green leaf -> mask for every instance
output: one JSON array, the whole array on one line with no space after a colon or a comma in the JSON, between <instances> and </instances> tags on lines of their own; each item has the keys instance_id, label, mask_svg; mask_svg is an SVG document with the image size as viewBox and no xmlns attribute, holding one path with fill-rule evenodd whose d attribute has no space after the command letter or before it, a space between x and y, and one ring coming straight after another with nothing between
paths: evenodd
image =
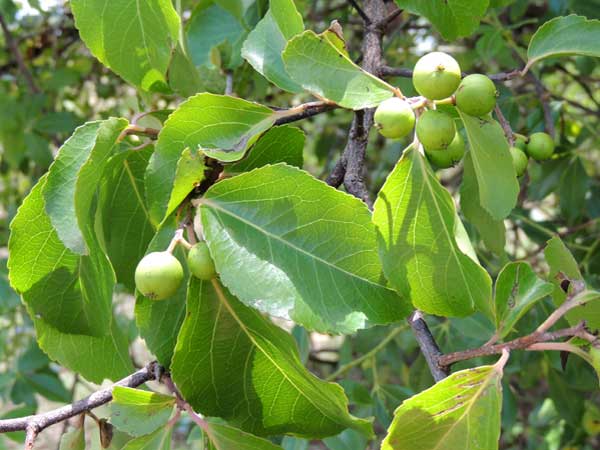
<instances>
[{"instance_id":1,"label":"green leaf","mask_svg":"<svg viewBox=\"0 0 600 450\"><path fill-rule=\"evenodd\" d=\"M225 168L228 173L238 173L245 172L270 164L283 163L301 168L303 164L303 152L305 140L305 136L302 130L288 125L284 126L274 127L265 133L252 148L244 159Z\"/></svg>"},{"instance_id":2,"label":"green leaf","mask_svg":"<svg viewBox=\"0 0 600 450\"><path fill-rule=\"evenodd\" d=\"M34 324L39 345L52 359L79 373L92 382L100 383L104 378L118 379L130 373L132 366L129 358L127 340L113 318L111 308L114 275L108 276L97 270L97 262L105 258L95 247L90 255L80 256L67 249L59 239L46 212L42 192L47 178L43 177L26 198L12 223L9 244L10 259L8 264L12 286L20 293ZM102 295L96 295L97 289L85 287L90 283L103 284Z\"/></svg>"},{"instance_id":3,"label":"green leaf","mask_svg":"<svg viewBox=\"0 0 600 450\"><path fill-rule=\"evenodd\" d=\"M188 290L187 316L178 339L172 367L172 376L185 399L199 412L205 415L221 417L233 425L253 434L264 435L292 433L299 436L320 437L336 434L349 426L368 434L372 433L370 422L349 416L347 409L347 400L340 386L320 380L310 373L301 363L294 339L255 310L247 307L231 296L216 280L204 282L192 277Z\"/></svg>"},{"instance_id":4,"label":"green leaf","mask_svg":"<svg viewBox=\"0 0 600 450\"><path fill-rule=\"evenodd\" d=\"M495 311L497 335L500 340L511 332L515 324L538 302L544 298L551 295L554 289L553 285L538 278L529 264L525 262L514 262L506 265L499 274L495 287Z\"/></svg>"},{"instance_id":5,"label":"green leaf","mask_svg":"<svg viewBox=\"0 0 600 450\"><path fill-rule=\"evenodd\" d=\"M153 433L138 437L127 442L127 444L121 450L169 450L171 446L172 427L168 426L166 427L160 428Z\"/></svg>"},{"instance_id":6,"label":"green leaf","mask_svg":"<svg viewBox=\"0 0 600 450\"><path fill-rule=\"evenodd\" d=\"M403 297L410 298L416 307L428 313L444 316L465 316L471 314L475 307L489 315L491 304L491 280L486 271L460 248L456 238L459 220L450 194L439 182L421 153L409 148L404 153L379 193L374 207L373 220L378 230L380 254L385 274L392 285Z\"/></svg>"},{"instance_id":7,"label":"green leaf","mask_svg":"<svg viewBox=\"0 0 600 450\"><path fill-rule=\"evenodd\" d=\"M583 163L579 156L570 159L567 166L562 165L563 173L560 182L559 191L561 211L569 223L572 224L584 214L586 213L585 202L586 204L586 195L589 189L591 180L587 173Z\"/></svg>"},{"instance_id":8,"label":"green leaf","mask_svg":"<svg viewBox=\"0 0 600 450\"><path fill-rule=\"evenodd\" d=\"M250 146L267 130L273 125L277 114L267 107L241 99L227 96L203 93L195 96L182 103L169 117L159 135L157 144L146 173L146 193L150 206L150 213L155 223L160 223L165 216L172 195L172 191L177 172L177 164L184 149L188 148L194 152L201 150L207 155L220 160L231 161L239 160Z\"/></svg>"},{"instance_id":9,"label":"green leaf","mask_svg":"<svg viewBox=\"0 0 600 450\"><path fill-rule=\"evenodd\" d=\"M227 68L234 69L243 62L241 55L241 47L247 34L246 28L239 17L225 6L207 2L203 2L195 8L186 28L187 48L194 65L199 66L212 67L211 52L218 47L225 44L231 48L229 61L225 64Z\"/></svg>"},{"instance_id":10,"label":"green leaf","mask_svg":"<svg viewBox=\"0 0 600 450\"><path fill-rule=\"evenodd\" d=\"M289 41L283 54L286 71L293 80L317 97L334 102L343 107L357 110L376 106L384 100L390 98L394 95L393 87L357 66L343 51L331 44L329 40L309 30L297 36Z\"/></svg>"},{"instance_id":11,"label":"green leaf","mask_svg":"<svg viewBox=\"0 0 600 450\"><path fill-rule=\"evenodd\" d=\"M553 297L556 304L560 304L564 302L566 294L561 287L561 279L556 277L561 273L571 280L578 280L583 281L583 277L579 269L577 262L560 238L557 236L549 240L544 250L544 254L547 262L550 268L548 279L555 285Z\"/></svg>"},{"instance_id":12,"label":"green leaf","mask_svg":"<svg viewBox=\"0 0 600 450\"><path fill-rule=\"evenodd\" d=\"M582 55L594 57L600 57L600 49L597 44L600 39L600 21L596 20L589 20L584 16L570 15L565 17L557 17L543 24L536 32L530 41L527 53L528 61L525 69L529 68L536 62L544 58L551 57L574 55Z\"/></svg>"},{"instance_id":13,"label":"green leaf","mask_svg":"<svg viewBox=\"0 0 600 450\"><path fill-rule=\"evenodd\" d=\"M147 347L164 367L169 367L175 346L177 335L184 319L185 311L186 283L183 282L176 294L171 298L161 301L157 301L146 298L137 291L135 310L135 319L140 335L145 341ZM146 252L163 251L167 248L178 226L175 217L171 216L168 220L165 220L150 243ZM185 253L179 246L173 254L179 258L186 272Z\"/></svg>"},{"instance_id":14,"label":"green leaf","mask_svg":"<svg viewBox=\"0 0 600 450\"><path fill-rule=\"evenodd\" d=\"M187 147L182 153L178 161L173 185L170 198L167 206L166 217L172 214L175 210L194 188L197 187L204 178L204 172L206 168L204 161L204 154L200 151L196 150L192 151Z\"/></svg>"},{"instance_id":15,"label":"green leaf","mask_svg":"<svg viewBox=\"0 0 600 450\"><path fill-rule=\"evenodd\" d=\"M429 20L440 33L444 39L451 41L461 37L467 37L477 31L481 19L487 10L489 2L488 0L395 0L400 8L409 10L425 17Z\"/></svg>"},{"instance_id":16,"label":"green leaf","mask_svg":"<svg viewBox=\"0 0 600 450\"><path fill-rule=\"evenodd\" d=\"M544 252L546 260L550 268L548 278L554 285L553 300L556 305L562 304L566 299L567 295L561 287L561 282L565 275L569 280L583 284L583 277L579 269L577 262L560 238L557 236L548 241ZM578 306L569 311L565 316L571 325L575 325L582 320L586 320L587 326L591 329L600 329L600 300L590 304ZM578 295L588 295L589 291L585 291ZM583 297L586 301L590 301L592 297Z\"/></svg>"},{"instance_id":17,"label":"green leaf","mask_svg":"<svg viewBox=\"0 0 600 450\"><path fill-rule=\"evenodd\" d=\"M349 333L369 325L389 323L400 320L408 314L411 306L386 286L377 252L376 237L369 211L364 203L331 187L298 169L281 164L261 168L220 182L212 186L201 201L200 212L205 237L223 283L247 305L276 316L289 318L309 329L335 333Z\"/></svg>"},{"instance_id":18,"label":"green leaf","mask_svg":"<svg viewBox=\"0 0 600 450\"><path fill-rule=\"evenodd\" d=\"M153 148L148 148L143 150L126 150L112 157L108 163L101 181L99 200L99 208L102 219L102 233L105 249L115 272L117 281L125 285L132 293L135 289L134 274L138 262L144 256L146 248L154 235L155 231L152 225L144 196L144 174Z\"/></svg>"},{"instance_id":19,"label":"green leaf","mask_svg":"<svg viewBox=\"0 0 600 450\"><path fill-rule=\"evenodd\" d=\"M120 386L113 387L113 400L111 403L111 423L117 428L134 436L139 436L151 433L167 423L173 411L175 404L175 397L169 396L147 391Z\"/></svg>"},{"instance_id":20,"label":"green leaf","mask_svg":"<svg viewBox=\"0 0 600 450\"><path fill-rule=\"evenodd\" d=\"M172 48L178 37L180 20L170 0L71 0L71 8L82 39L94 56L128 82L146 91L162 89L165 84L165 76L171 57Z\"/></svg>"},{"instance_id":21,"label":"green leaf","mask_svg":"<svg viewBox=\"0 0 600 450\"><path fill-rule=\"evenodd\" d=\"M50 167L43 193L47 212L60 238L67 248L78 254L88 254L89 250L90 229L94 219L90 212L95 195L108 159L114 152L118 137L129 123L124 119L110 119L106 121L90 122L78 128L60 149L54 162Z\"/></svg>"},{"instance_id":22,"label":"green leaf","mask_svg":"<svg viewBox=\"0 0 600 450\"><path fill-rule=\"evenodd\" d=\"M492 450L498 448L501 424L502 390L501 383L505 361L503 357L496 365L479 367L456 372L428 389L403 402L395 412L394 419L382 444L381 450L448 449Z\"/></svg>"},{"instance_id":23,"label":"green leaf","mask_svg":"<svg viewBox=\"0 0 600 450\"><path fill-rule=\"evenodd\" d=\"M184 97L188 97L204 90L204 84L199 72L192 62L190 58L185 54L180 45L178 45L173 54L173 58L169 67L168 79L170 88L177 93Z\"/></svg>"},{"instance_id":24,"label":"green leaf","mask_svg":"<svg viewBox=\"0 0 600 450\"><path fill-rule=\"evenodd\" d=\"M293 0L271 0L269 9L263 18L248 36L242 49L242 56L260 73L273 83L281 88L290 92L299 92L302 88L290 78L285 69L282 57L282 53L288 41L294 36L304 31L304 24L301 16L296 9Z\"/></svg>"},{"instance_id":25,"label":"green leaf","mask_svg":"<svg viewBox=\"0 0 600 450\"><path fill-rule=\"evenodd\" d=\"M508 216L516 204L519 192L519 185L509 150L509 146L501 127L493 118L477 118L462 113L458 110L465 127L470 145L470 151L473 165L479 189L480 204L490 215L493 220L502 220Z\"/></svg>"},{"instance_id":26,"label":"green leaf","mask_svg":"<svg viewBox=\"0 0 600 450\"><path fill-rule=\"evenodd\" d=\"M460 202L462 211L465 217L477 230L481 236L487 248L498 255L503 255L506 239L505 234L506 232L503 220L494 220L487 210L482 207L480 201L478 184L474 167L473 165L471 153L468 151L463 160L463 164L464 168L460 193Z\"/></svg>"},{"instance_id":27,"label":"green leaf","mask_svg":"<svg viewBox=\"0 0 600 450\"><path fill-rule=\"evenodd\" d=\"M209 419L208 421L208 428L206 432L215 450L279 450L283 450L281 447L265 439L258 437L235 428Z\"/></svg>"},{"instance_id":28,"label":"green leaf","mask_svg":"<svg viewBox=\"0 0 600 450\"><path fill-rule=\"evenodd\" d=\"M62 435L60 441L59 450L85 450L85 437L83 425L72 430L67 432Z\"/></svg>"}]
</instances>

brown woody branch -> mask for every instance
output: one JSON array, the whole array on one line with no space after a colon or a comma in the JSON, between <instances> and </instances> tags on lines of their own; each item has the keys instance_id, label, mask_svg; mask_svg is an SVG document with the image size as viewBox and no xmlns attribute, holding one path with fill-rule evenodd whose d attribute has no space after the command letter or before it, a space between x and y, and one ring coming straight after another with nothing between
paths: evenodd
<instances>
[{"instance_id":1,"label":"brown woody branch","mask_svg":"<svg viewBox=\"0 0 600 450\"><path fill-rule=\"evenodd\" d=\"M552 332L543 332L537 331L529 335L521 337L505 343L490 345L485 345L481 347L473 349L451 353L441 356L438 360L439 367L443 369L448 369L451 365L461 361L491 355L500 354L505 350L537 350L535 344L545 343L568 337L578 337L592 342L596 342L596 337L590 334L586 329L585 322L581 322L576 326Z\"/></svg>"},{"instance_id":2,"label":"brown woody branch","mask_svg":"<svg viewBox=\"0 0 600 450\"><path fill-rule=\"evenodd\" d=\"M427 363L434 380L437 382L443 379L449 375L449 367L440 365L439 362L444 355L439 348L420 311L415 311L409 316L407 320L414 334L423 355Z\"/></svg>"},{"instance_id":3,"label":"brown woody branch","mask_svg":"<svg viewBox=\"0 0 600 450\"><path fill-rule=\"evenodd\" d=\"M70 418L90 411L111 401L114 386L136 387L152 380L156 380L161 368L156 362L152 362L142 369L117 382L111 387L98 391L72 404L44 413L19 418L0 420L0 433L19 431L26 431L26 449L31 449L38 434L45 429Z\"/></svg>"}]
</instances>

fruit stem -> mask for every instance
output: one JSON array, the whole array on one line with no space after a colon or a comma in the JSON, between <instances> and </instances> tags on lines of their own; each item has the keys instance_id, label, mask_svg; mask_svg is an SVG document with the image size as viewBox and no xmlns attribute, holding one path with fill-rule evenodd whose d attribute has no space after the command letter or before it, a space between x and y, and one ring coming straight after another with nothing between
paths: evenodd
<instances>
[{"instance_id":1,"label":"fruit stem","mask_svg":"<svg viewBox=\"0 0 600 450\"><path fill-rule=\"evenodd\" d=\"M513 134L516 138L520 138L524 140L527 144L529 141L529 137L526 136L522 134L517 133L513 133Z\"/></svg>"},{"instance_id":2,"label":"fruit stem","mask_svg":"<svg viewBox=\"0 0 600 450\"><path fill-rule=\"evenodd\" d=\"M192 246L183 236L184 228L178 228L175 232L173 237L166 251L172 254L175 249L177 245L181 245L188 250L192 248Z\"/></svg>"},{"instance_id":3,"label":"fruit stem","mask_svg":"<svg viewBox=\"0 0 600 450\"><path fill-rule=\"evenodd\" d=\"M445 99L439 100L435 100L434 103L436 105L454 105L456 104L455 100L455 96L454 95Z\"/></svg>"}]
</instances>

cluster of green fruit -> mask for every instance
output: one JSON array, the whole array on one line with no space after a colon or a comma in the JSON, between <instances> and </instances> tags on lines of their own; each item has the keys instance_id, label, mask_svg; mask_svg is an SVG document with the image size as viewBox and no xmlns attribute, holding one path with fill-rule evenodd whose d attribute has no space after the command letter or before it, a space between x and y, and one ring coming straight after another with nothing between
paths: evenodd
<instances>
[{"instance_id":1,"label":"cluster of green fruit","mask_svg":"<svg viewBox=\"0 0 600 450\"><path fill-rule=\"evenodd\" d=\"M510 147L510 151L517 174L519 177L523 175L526 170L528 163L528 156L537 161L546 160L553 155L555 147L554 141L551 136L543 132L533 133L529 138L522 137L518 137L514 145Z\"/></svg>"},{"instance_id":2,"label":"cluster of green fruit","mask_svg":"<svg viewBox=\"0 0 600 450\"><path fill-rule=\"evenodd\" d=\"M183 267L177 258L170 251L151 252L139 261L135 271L135 281L137 290L146 297L155 300L162 300L173 296L177 291L184 277ZM194 276L202 280L209 280L215 277L216 273L215 266L205 242L199 242L190 248L187 257L187 264L190 271Z\"/></svg>"},{"instance_id":3,"label":"cluster of green fruit","mask_svg":"<svg viewBox=\"0 0 600 450\"><path fill-rule=\"evenodd\" d=\"M448 113L435 109L428 109L418 114L426 106L431 106L437 103L454 104L463 113L471 116L480 117L490 114L495 107L498 93L492 80L485 75L473 74L463 78L458 62L449 55L441 52L432 52L420 58L413 71L413 84L418 93L425 98L425 102L418 100L414 102L396 97L386 100L379 105L374 116L375 124L381 134L388 138L398 139L408 135L416 125L416 136L422 145L429 160L438 167L443 168L451 167L461 159L465 152L465 143L460 133L456 129L454 120ZM545 159L551 156L555 147L550 136L544 133L536 133L528 140L527 153L535 159ZM523 173L527 165L527 158L522 148L515 147L510 150L519 176ZM526 161L523 168L523 156Z\"/></svg>"}]
</instances>

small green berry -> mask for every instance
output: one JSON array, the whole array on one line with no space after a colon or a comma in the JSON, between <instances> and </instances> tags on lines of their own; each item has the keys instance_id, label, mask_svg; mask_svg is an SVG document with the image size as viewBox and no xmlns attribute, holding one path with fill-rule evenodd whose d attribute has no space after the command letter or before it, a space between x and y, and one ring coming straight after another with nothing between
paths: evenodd
<instances>
[{"instance_id":1,"label":"small green berry","mask_svg":"<svg viewBox=\"0 0 600 450\"><path fill-rule=\"evenodd\" d=\"M432 52L420 58L416 64L413 71L413 83L415 88L420 95L432 100L440 100L449 97L456 91L461 79L461 70L459 65L456 60L446 53L440 52Z\"/></svg>"},{"instance_id":2,"label":"small green berry","mask_svg":"<svg viewBox=\"0 0 600 450\"><path fill-rule=\"evenodd\" d=\"M417 122L416 133L419 140L425 149L430 151L437 150L444 150L449 146L455 137L456 131L453 119L446 113L436 110L428 110L423 113Z\"/></svg>"},{"instance_id":3,"label":"small green berry","mask_svg":"<svg viewBox=\"0 0 600 450\"><path fill-rule=\"evenodd\" d=\"M538 132L531 135L527 147L527 152L529 156L538 161L545 160L549 158L553 155L555 146L554 141L551 136L546 133L542 132Z\"/></svg>"},{"instance_id":4,"label":"small green berry","mask_svg":"<svg viewBox=\"0 0 600 450\"><path fill-rule=\"evenodd\" d=\"M521 177L525 172L527 168L528 164L528 158L524 151L517 147L514 146L509 148L510 152L517 176L517 177Z\"/></svg>"},{"instance_id":5,"label":"small green berry","mask_svg":"<svg viewBox=\"0 0 600 450\"><path fill-rule=\"evenodd\" d=\"M472 74L464 78L460 84L456 92L456 106L464 113L472 116L481 117L491 112L494 108L496 104L497 91L495 85L487 76L479 74Z\"/></svg>"},{"instance_id":6,"label":"small green berry","mask_svg":"<svg viewBox=\"0 0 600 450\"><path fill-rule=\"evenodd\" d=\"M178 259L174 257L171 253L165 251L161 252L153 252L146 255L138 264L135 271L135 281L138 291L147 297L153 300L162 300L173 296L177 291L183 279L184 275L183 269Z\"/></svg>"},{"instance_id":7,"label":"small green berry","mask_svg":"<svg viewBox=\"0 0 600 450\"><path fill-rule=\"evenodd\" d=\"M215 277L216 273L214 262L211 256L206 242L199 242L192 247L189 251L187 259L189 269L194 276L202 280L209 280Z\"/></svg>"}]
</instances>

